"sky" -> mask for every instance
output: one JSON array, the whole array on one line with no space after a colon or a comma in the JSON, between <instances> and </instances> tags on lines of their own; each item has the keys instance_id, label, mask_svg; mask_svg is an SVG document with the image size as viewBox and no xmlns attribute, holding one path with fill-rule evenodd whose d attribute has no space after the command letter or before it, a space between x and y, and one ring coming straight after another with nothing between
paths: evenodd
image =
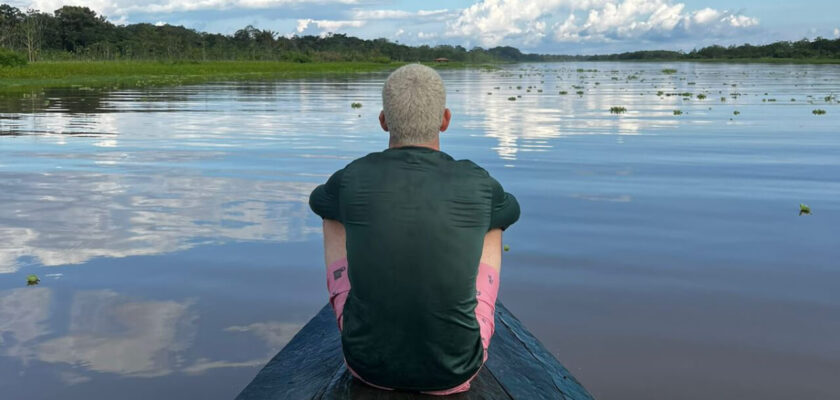
<instances>
[{"instance_id":1,"label":"sky","mask_svg":"<svg viewBox=\"0 0 840 400\"><path fill-rule=\"evenodd\" d=\"M342 33L367 39L384 38L409 45L438 44L491 47L509 45L528 52L556 54L592 54L654 49L688 50L714 44L768 43L774 41L817 37L840 38L840 0L785 1L771 0L477 0L423 0L401 1L373 0L10 0L10 4L23 9L31 8L50 12L64 5L81 5L89 7L118 24L143 22L178 25L202 31L230 34L248 25L273 31L280 35L325 35L331 33Z\"/></svg>"}]
</instances>

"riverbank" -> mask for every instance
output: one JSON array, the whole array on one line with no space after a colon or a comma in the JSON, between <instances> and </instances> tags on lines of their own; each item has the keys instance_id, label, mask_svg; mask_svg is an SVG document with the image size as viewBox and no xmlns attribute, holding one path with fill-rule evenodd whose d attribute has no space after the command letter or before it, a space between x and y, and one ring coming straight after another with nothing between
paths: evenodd
<instances>
[{"instance_id":1,"label":"riverbank","mask_svg":"<svg viewBox=\"0 0 840 400\"><path fill-rule=\"evenodd\" d=\"M363 73L386 71L399 67L402 63L349 62L305 63L262 61L208 61L204 62L106 61L71 61L67 62L36 62L22 67L0 68L0 93L24 92L46 88L65 87L104 88L119 88L157 86L171 86L216 81L287 79L322 77L333 77ZM459 63L429 64L437 68L489 67L485 65Z\"/></svg>"}]
</instances>

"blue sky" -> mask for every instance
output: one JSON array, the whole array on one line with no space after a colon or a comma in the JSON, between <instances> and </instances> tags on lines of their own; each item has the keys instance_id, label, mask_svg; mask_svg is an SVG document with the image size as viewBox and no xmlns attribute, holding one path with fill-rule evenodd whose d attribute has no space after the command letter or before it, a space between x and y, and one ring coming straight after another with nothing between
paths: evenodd
<instances>
[{"instance_id":1,"label":"blue sky","mask_svg":"<svg viewBox=\"0 0 840 400\"><path fill-rule=\"evenodd\" d=\"M151 22L181 25L203 31L229 33L250 24L262 29L272 30L281 35L343 33L364 38L382 37L408 44L458 44L466 47L508 45L532 52L572 54L586 54L647 49L687 50L711 44L763 43L820 36L831 38L840 37L840 0L812 0L807 2L742 0L559 0L526 1L522 0L426 0L418 1L353 0L12 0L14 6L50 11L67 4L88 6L117 23Z\"/></svg>"}]
</instances>

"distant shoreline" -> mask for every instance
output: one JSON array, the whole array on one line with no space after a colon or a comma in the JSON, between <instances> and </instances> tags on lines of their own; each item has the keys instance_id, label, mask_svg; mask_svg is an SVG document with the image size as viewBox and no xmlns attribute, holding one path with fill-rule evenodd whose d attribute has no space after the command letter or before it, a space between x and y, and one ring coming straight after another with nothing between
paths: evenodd
<instances>
[{"instance_id":1,"label":"distant shoreline","mask_svg":"<svg viewBox=\"0 0 840 400\"><path fill-rule=\"evenodd\" d=\"M19 93L54 88L116 89L123 88L139 88L153 86L172 86L219 81L242 81L337 77L391 70L405 64L404 62L379 63L373 62L312 62L306 63L267 61L211 61L189 62L127 61L56 61L52 62L35 62L22 67L10 67L0 68L0 93ZM708 59L686 60L679 59L639 60L566 60L522 62L529 63L623 62L668 63L794 64L840 64L840 59L795 59L760 58L756 59ZM491 69L515 63L476 63L451 62L447 63L426 63L431 66L442 69L475 68Z\"/></svg>"}]
</instances>

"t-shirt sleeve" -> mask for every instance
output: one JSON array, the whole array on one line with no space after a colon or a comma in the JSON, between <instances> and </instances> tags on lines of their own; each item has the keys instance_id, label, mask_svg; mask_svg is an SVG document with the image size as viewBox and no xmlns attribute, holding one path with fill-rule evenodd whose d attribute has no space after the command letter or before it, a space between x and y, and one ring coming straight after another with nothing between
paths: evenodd
<instances>
[{"instance_id":1,"label":"t-shirt sleeve","mask_svg":"<svg viewBox=\"0 0 840 400\"><path fill-rule=\"evenodd\" d=\"M504 230L517 221L520 215L520 207L517 200L512 194L505 192L501 185L495 179L491 178L491 182L493 195L492 204L490 229L500 228Z\"/></svg>"},{"instance_id":2,"label":"t-shirt sleeve","mask_svg":"<svg viewBox=\"0 0 840 400\"><path fill-rule=\"evenodd\" d=\"M332 175L325 184L320 185L314 189L309 198L309 205L313 212L322 218L341 221L340 215L339 198L340 185L344 170L342 169Z\"/></svg>"}]
</instances>

